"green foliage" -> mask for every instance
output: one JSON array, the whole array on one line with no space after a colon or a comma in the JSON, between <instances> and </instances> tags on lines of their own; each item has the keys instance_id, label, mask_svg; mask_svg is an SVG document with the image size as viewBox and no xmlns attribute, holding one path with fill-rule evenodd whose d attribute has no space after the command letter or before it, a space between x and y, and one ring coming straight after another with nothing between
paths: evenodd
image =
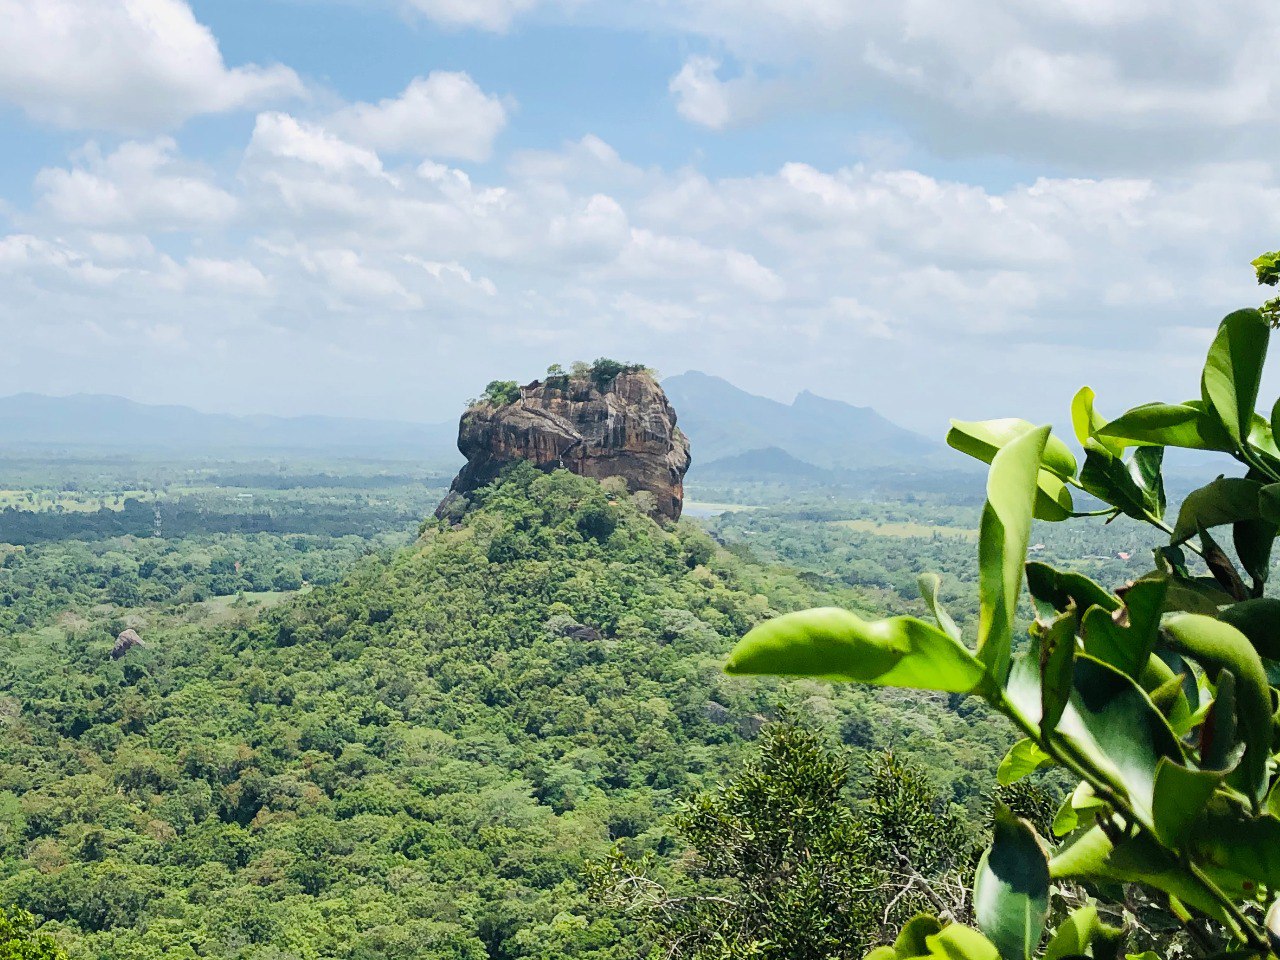
<instances>
[{"instance_id":1,"label":"green foliage","mask_svg":"<svg viewBox=\"0 0 1280 960\"><path fill-rule=\"evenodd\" d=\"M418 542L395 553L369 551L375 543L294 536L49 544L14 553L14 610L44 577L52 586L0 640L0 902L15 902L47 921L74 960L298 957L309 960L633 958L647 947L635 924L589 897L580 868L620 840L661 857L672 846L662 825L680 800L733 773L780 696L776 687L730 680L715 668L735 637L772 615L811 605L863 606L862 593L736 559L690 523L666 531L594 480L523 465L486 491L458 530L428 520ZM874 748L893 738L931 765L948 802L982 804L971 771L995 765L1003 740L964 742L963 721L942 701L911 705L846 686L813 699L811 711L834 730L864 723L863 743ZM184 576L203 586L270 576L274 566L312 562L328 582L266 609L237 601L169 602ZM113 662L108 651L125 618L139 618L147 646ZM127 585L142 594L138 607L103 607L103 596Z\"/></svg>"},{"instance_id":2,"label":"green foliage","mask_svg":"<svg viewBox=\"0 0 1280 960\"><path fill-rule=\"evenodd\" d=\"M746 958L821 960L858 957L878 938L886 920L901 923L920 902L938 903L958 887L959 870L971 867L972 842L961 822L938 797L921 772L892 755L877 756L871 765L865 796L859 801L850 796L850 765L845 753L828 747L814 731L789 719L765 727L753 756L725 785L697 796L671 823L678 839L686 846L672 863L649 856L636 860L618 847L588 868L595 889L604 900L640 918L666 957L694 960L742 960Z\"/></svg>"},{"instance_id":3,"label":"green foliage","mask_svg":"<svg viewBox=\"0 0 1280 960\"><path fill-rule=\"evenodd\" d=\"M515 381L507 380L493 380L487 384L482 397L483 402L496 406L505 406L515 402L520 399L520 387Z\"/></svg>"},{"instance_id":4,"label":"green foliage","mask_svg":"<svg viewBox=\"0 0 1280 960\"><path fill-rule=\"evenodd\" d=\"M1113 896L1117 884L1133 884L1168 903L1166 915L1205 949L1272 950L1261 916L1280 889L1280 777L1278 761L1276 610L1262 601L1280 514L1280 457L1271 420L1255 412L1271 326L1257 310L1243 310L1226 317L1209 349L1198 401L1137 407L1109 424L1094 408L1092 390L1076 395L1071 420L1087 457L1081 467L1047 428L1012 420L952 425L951 445L991 464L979 543L979 619L975 654L959 645L917 656L912 634L953 638L952 619L937 607L937 582L923 582L926 604L941 626L904 616L871 623L823 609L797 613L751 630L729 657L728 672L769 672L949 690L960 664L980 661L982 676L970 687L1010 720L1024 737L1001 766L1000 781L1011 784L1039 766L1057 766L1081 782L1053 822L1060 843L1042 836L1031 822L1002 809L973 889L977 931L952 925L913 941L910 952L892 948L893 957L947 953L1026 960L1039 952L1046 925L1051 883L1076 883L1102 902ZM1046 495L1059 482L1101 499L1108 520L1125 514L1167 534L1151 571L1115 594L1082 576L1027 562L1032 518L1065 519L1070 499ZM1214 480L1187 496L1175 528L1166 523L1161 463L1163 446L1223 451L1240 463L1245 475ZM1107 954L1116 937L1079 911L1059 924L1046 955ZM1013 644L1024 580L1036 610L1028 644ZM1234 560L1207 531L1230 525L1238 559ZM887 645L912 669L884 669ZM952 952L939 940L953 931L963 943Z\"/></svg>"},{"instance_id":5,"label":"green foliage","mask_svg":"<svg viewBox=\"0 0 1280 960\"><path fill-rule=\"evenodd\" d=\"M36 932L36 924L32 915L20 910L7 911L0 907L0 960L66 960L66 955L53 938Z\"/></svg>"}]
</instances>

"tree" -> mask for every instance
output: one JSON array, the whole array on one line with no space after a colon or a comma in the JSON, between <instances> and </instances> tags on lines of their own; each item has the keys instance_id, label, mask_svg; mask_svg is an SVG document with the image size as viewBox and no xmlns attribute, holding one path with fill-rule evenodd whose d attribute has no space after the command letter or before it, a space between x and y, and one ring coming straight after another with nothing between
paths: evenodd
<instances>
[{"instance_id":1,"label":"tree","mask_svg":"<svg viewBox=\"0 0 1280 960\"><path fill-rule=\"evenodd\" d=\"M1059 767L1080 782L1053 819L1051 839L1005 807L998 808L993 839L979 866L972 892L977 929L924 917L907 925L895 944L875 951L877 960L926 956L1026 960L1038 952L1049 925L1050 885L1078 884L1090 897L1053 929L1044 956L1115 954L1119 932L1099 922L1096 902L1114 899L1127 883L1161 905L1189 942L1206 955L1232 949L1259 956L1280 948L1280 832L1280 778L1276 765L1275 679L1280 675L1280 600L1264 596L1280 519L1280 400L1267 418L1255 413L1271 327L1263 312L1249 308L1224 318L1211 345L1196 401L1141 405L1108 422L1094 407L1094 391L1083 387L1072 403L1071 420L1084 462L1049 428L1018 420L952 423L949 444L991 464L979 543L979 623L977 648L970 650L939 600L939 577L923 575L920 592L936 623L904 615L871 623L845 610L827 608L786 615L752 629L729 656L728 673L799 675L980 696L1024 736L1001 764L999 782L1011 785L1039 767ZM1084 576L1027 560L1031 521L1122 515L1157 528L1169 537L1154 553L1154 570L1134 582L1111 591ZM1234 459L1239 475L1219 477L1187 496L1170 526L1161 463L1166 446L1214 452ZM1015 645L1024 583L1035 611L1027 643ZM1230 526L1234 561L1209 531ZM1072 489L1101 502L1100 510L1076 510Z\"/></svg>"},{"instance_id":2,"label":"tree","mask_svg":"<svg viewBox=\"0 0 1280 960\"><path fill-rule=\"evenodd\" d=\"M675 832L687 845L673 872L650 855L633 860L617 845L608 857L587 867L592 884L606 903L638 917L667 957L694 960L739 960L744 957L807 960L860 957L875 939L886 916L904 920L915 903L947 904L963 917L965 898L951 899L961 887L957 867L971 867L973 846L961 821L934 794L921 772L888 754L871 763L867 801L859 807L849 800L850 765L846 752L830 749L814 731L786 717L763 728L756 752L737 776L720 788L697 795L673 821Z\"/></svg>"},{"instance_id":3,"label":"tree","mask_svg":"<svg viewBox=\"0 0 1280 960\"><path fill-rule=\"evenodd\" d=\"M35 918L30 914L20 910L7 911L0 907L0 960L66 960L66 955L53 938L36 932Z\"/></svg>"},{"instance_id":4,"label":"tree","mask_svg":"<svg viewBox=\"0 0 1280 960\"><path fill-rule=\"evenodd\" d=\"M515 402L520 399L520 390L518 384L514 381L493 380L487 385L482 398L485 402L497 406L504 406Z\"/></svg>"}]
</instances>

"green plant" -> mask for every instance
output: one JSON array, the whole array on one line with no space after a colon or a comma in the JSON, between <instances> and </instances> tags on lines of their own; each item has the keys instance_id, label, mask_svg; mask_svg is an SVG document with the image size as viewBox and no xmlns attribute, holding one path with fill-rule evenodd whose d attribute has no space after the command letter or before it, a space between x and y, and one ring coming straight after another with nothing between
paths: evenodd
<instances>
[{"instance_id":1,"label":"green plant","mask_svg":"<svg viewBox=\"0 0 1280 960\"><path fill-rule=\"evenodd\" d=\"M1259 310L1242 310L1223 320L1207 356L1199 399L1139 406L1108 422L1095 410L1093 390L1082 388L1071 405L1073 430L1085 453L1082 464L1052 429L1019 420L953 423L948 443L991 464L979 540L979 618L976 649L970 649L938 599L939 577L921 576L921 594L936 623L905 615L871 623L838 608L791 613L753 628L731 653L726 669L733 674L798 675L981 696L1023 734L1000 767L999 782L1012 784L1042 766L1059 766L1080 782L1053 819L1051 840L1005 808L998 809L993 840L976 872L972 899L977 929L924 917L907 925L894 945L876 950L877 960L926 956L1026 960L1038 953L1048 925L1051 888L1078 884L1090 899L1056 925L1043 952L1045 958L1116 955L1119 931L1100 923L1094 901L1118 901L1126 884L1156 895L1201 952L1263 955L1277 949L1280 907L1267 908L1280 892L1280 793L1274 753L1280 734L1275 715L1280 668L1280 600L1263 596L1280 519L1280 401L1268 419L1255 412L1271 327ZM1167 533L1150 573L1112 592L1081 575L1026 560L1032 521L1124 514ZM1186 497L1172 526L1167 521L1161 459L1166 446L1218 452L1234 458L1243 474L1217 478ZM1035 610L1027 644L1015 644L1024 582ZM1233 560L1209 531L1229 526L1237 560ZM1072 490L1103 501L1103 509L1077 511Z\"/></svg>"},{"instance_id":2,"label":"green plant","mask_svg":"<svg viewBox=\"0 0 1280 960\"><path fill-rule=\"evenodd\" d=\"M515 402L520 399L520 390L518 384L514 381L493 380L487 385L482 398L484 402L497 406L504 406Z\"/></svg>"},{"instance_id":3,"label":"green plant","mask_svg":"<svg viewBox=\"0 0 1280 960\"><path fill-rule=\"evenodd\" d=\"M65 960L66 955L53 938L36 932L35 918L30 914L20 910L7 911L0 907L0 960Z\"/></svg>"}]
</instances>

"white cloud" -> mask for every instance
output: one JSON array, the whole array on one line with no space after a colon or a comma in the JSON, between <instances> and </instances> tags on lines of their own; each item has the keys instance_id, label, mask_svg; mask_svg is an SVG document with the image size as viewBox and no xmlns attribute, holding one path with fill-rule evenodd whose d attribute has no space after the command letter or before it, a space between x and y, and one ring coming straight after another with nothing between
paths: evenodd
<instances>
[{"instance_id":1,"label":"white cloud","mask_svg":"<svg viewBox=\"0 0 1280 960\"><path fill-rule=\"evenodd\" d=\"M189 283L207 290L231 294L250 294L261 295L270 292L270 282L258 267L242 258L231 260L201 257L189 257L185 265L186 277Z\"/></svg>"},{"instance_id":2,"label":"white cloud","mask_svg":"<svg viewBox=\"0 0 1280 960\"><path fill-rule=\"evenodd\" d=\"M41 205L56 219L65 223L97 227L148 226L160 229L183 229L224 222L235 215L237 200L179 158L174 140L164 137L148 142L127 142L106 156L92 143L74 155L72 168L45 168L35 177Z\"/></svg>"},{"instance_id":3,"label":"white cloud","mask_svg":"<svg viewBox=\"0 0 1280 960\"><path fill-rule=\"evenodd\" d=\"M226 66L213 35L181 0L0 0L0 99L15 104L37 121L68 128L106 129L131 132L170 128L195 115L230 111L300 94L303 86L294 72L283 66Z\"/></svg>"},{"instance_id":4,"label":"white cloud","mask_svg":"<svg viewBox=\"0 0 1280 960\"><path fill-rule=\"evenodd\" d=\"M382 151L485 161L490 155L494 139L507 124L507 112L501 100L487 94L465 73L438 71L414 79L398 97L385 99L376 104L358 103L339 111L326 121L327 126L354 141Z\"/></svg>"},{"instance_id":5,"label":"white cloud","mask_svg":"<svg viewBox=\"0 0 1280 960\"><path fill-rule=\"evenodd\" d=\"M298 161L315 166L328 173L342 173L355 170L373 176L383 176L383 165L376 152L345 141L319 125L301 121L285 113L271 112L257 115L248 154L266 154L272 157Z\"/></svg>"},{"instance_id":6,"label":"white cloud","mask_svg":"<svg viewBox=\"0 0 1280 960\"><path fill-rule=\"evenodd\" d=\"M679 111L691 121L717 130L771 112L876 110L951 151L990 153L1001 151L1085 163L1175 165L1213 155L1267 156L1280 128L1280 74L1273 69L1274 51L1280 44L1280 9L1265 0L1221 4L1203 0L1177 5L1161 0L1029 4L1008 0L918 0L897 4L848 3L843 0L683 0L655 3L649 9L680 31L703 35L718 56L692 55L669 83ZM720 61L728 58L742 70L743 78L726 81L719 78Z\"/></svg>"},{"instance_id":7,"label":"white cloud","mask_svg":"<svg viewBox=\"0 0 1280 960\"><path fill-rule=\"evenodd\" d=\"M714 130L724 129L733 117L726 86L716 74L721 65L714 57L696 56L688 59L680 70L670 81L669 90L676 97L678 112L687 120Z\"/></svg>"},{"instance_id":8,"label":"white cloud","mask_svg":"<svg viewBox=\"0 0 1280 960\"><path fill-rule=\"evenodd\" d=\"M188 239L98 221L150 219L157 226L198 219L119 200L110 190L65 194L66 177L42 176L42 204L20 215L23 233L0 241L9 320L16 323L96 324L126 350L159 350L133 322L140 317L180 317L191 356L212 355L217 337L235 369L308 366L308 378L285 377L278 397L297 408L333 409L334 396L320 387L360 377L363 401L427 389L445 405L420 414L434 417L496 375L530 376L552 361L599 355L635 357L669 371L701 366L786 394L802 387L876 406L893 415L929 408L975 416L1015 412L1051 417L1085 372L1096 369L1110 408L1168 392L1108 358L1151 347L1157 368L1194 366L1195 339L1173 332L1209 324L1230 307L1257 300L1246 264L1256 246L1280 233L1280 194L1267 167L1244 165L1202 171L1199 179L1047 177L998 189L900 167L829 167L793 162L751 177L710 177L696 169L636 168L595 137L515 158L506 172L475 177L439 162L387 161L315 123L264 113L228 193L235 219L206 218ZM133 162L90 153L73 168L111 185L129 180L121 171L144 171L140 184L196 175L169 143L131 146ZM57 342L19 340L22 355L62 356ZM82 229L62 219L70 209L98 211ZM1000 377L991 365L1012 355L1028 365ZM437 358L429 388L411 359ZM261 392L260 378L245 373L244 383Z\"/></svg>"},{"instance_id":9,"label":"white cloud","mask_svg":"<svg viewBox=\"0 0 1280 960\"><path fill-rule=\"evenodd\" d=\"M518 16L534 8L539 0L405 0L410 8L438 23L454 27L472 27L497 32L505 31Z\"/></svg>"}]
</instances>

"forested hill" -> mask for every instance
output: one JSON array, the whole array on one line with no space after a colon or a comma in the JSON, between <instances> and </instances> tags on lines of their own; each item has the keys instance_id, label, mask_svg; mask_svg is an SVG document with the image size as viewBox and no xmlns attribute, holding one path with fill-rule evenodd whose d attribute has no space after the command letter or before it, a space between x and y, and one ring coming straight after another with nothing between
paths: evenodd
<instances>
[{"instance_id":1,"label":"forested hill","mask_svg":"<svg viewBox=\"0 0 1280 960\"><path fill-rule=\"evenodd\" d=\"M961 802L976 801L970 785L987 777L1003 744L984 743L985 725L939 698L913 698L807 683L784 688L727 679L719 670L726 649L746 628L774 612L826 602L857 605L857 596L823 594L796 577L733 557L688 523L664 531L614 489L562 472L545 475L524 466L487 493L459 530L429 521L418 544L389 557L369 557L344 581L221 626L171 620L117 662L109 654L118 623L64 619L14 636L0 654L0 903L17 903L48 919L75 958L206 958L398 960L412 958L634 958L644 952L625 918L598 911L580 885L581 865L623 837L632 851L670 851L659 818L700 785L718 779L741 758L760 722L784 696L858 746L897 745L923 759Z\"/></svg>"}]
</instances>

